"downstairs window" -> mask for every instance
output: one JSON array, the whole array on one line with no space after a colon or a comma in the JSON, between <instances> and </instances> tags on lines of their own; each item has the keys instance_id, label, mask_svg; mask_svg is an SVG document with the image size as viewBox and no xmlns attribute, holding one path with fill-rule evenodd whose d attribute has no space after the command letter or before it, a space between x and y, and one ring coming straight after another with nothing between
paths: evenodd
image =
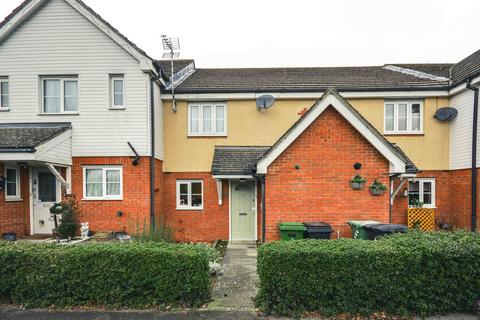
<instances>
[{"instance_id":1,"label":"downstairs window","mask_svg":"<svg viewBox=\"0 0 480 320\"><path fill-rule=\"evenodd\" d=\"M409 206L418 206L419 204L423 204L423 207L430 208L435 208L435 179L429 178L417 178L417 179L409 181L408 190Z\"/></svg>"}]
</instances>

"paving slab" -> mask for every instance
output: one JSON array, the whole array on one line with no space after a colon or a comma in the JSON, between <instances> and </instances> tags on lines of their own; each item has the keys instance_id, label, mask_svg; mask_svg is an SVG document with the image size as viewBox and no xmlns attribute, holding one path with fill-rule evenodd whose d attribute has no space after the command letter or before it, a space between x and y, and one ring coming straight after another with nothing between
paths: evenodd
<instances>
[{"instance_id":1,"label":"paving slab","mask_svg":"<svg viewBox=\"0 0 480 320\"><path fill-rule=\"evenodd\" d=\"M256 272L257 254L257 248L255 244L241 243L228 243L224 259L224 274L218 277L213 289L212 296L213 301L208 306L208 310L229 310L250 311L254 311L254 304L253 299L257 293L258 277Z\"/></svg>"}]
</instances>

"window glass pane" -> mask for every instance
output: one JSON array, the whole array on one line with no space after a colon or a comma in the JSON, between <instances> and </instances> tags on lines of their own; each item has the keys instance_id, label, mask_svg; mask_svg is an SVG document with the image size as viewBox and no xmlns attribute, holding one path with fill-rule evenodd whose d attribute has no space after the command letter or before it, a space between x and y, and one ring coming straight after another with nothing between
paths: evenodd
<instances>
[{"instance_id":1,"label":"window glass pane","mask_svg":"<svg viewBox=\"0 0 480 320\"><path fill-rule=\"evenodd\" d=\"M9 105L9 89L7 80L2 82L0 82L0 107L8 107Z\"/></svg>"},{"instance_id":2,"label":"window glass pane","mask_svg":"<svg viewBox=\"0 0 480 320\"><path fill-rule=\"evenodd\" d=\"M192 195L192 207L201 207L202 205L202 195Z\"/></svg>"},{"instance_id":3,"label":"window glass pane","mask_svg":"<svg viewBox=\"0 0 480 320\"><path fill-rule=\"evenodd\" d=\"M216 131L217 133L221 133L225 132L225 123L224 106L216 106Z\"/></svg>"},{"instance_id":4,"label":"window glass pane","mask_svg":"<svg viewBox=\"0 0 480 320\"><path fill-rule=\"evenodd\" d=\"M180 194L179 205L182 206L188 206L188 194Z\"/></svg>"},{"instance_id":5,"label":"window glass pane","mask_svg":"<svg viewBox=\"0 0 480 320\"><path fill-rule=\"evenodd\" d=\"M394 118L387 118L385 119L386 123L386 131L393 131L394 129Z\"/></svg>"},{"instance_id":6,"label":"window glass pane","mask_svg":"<svg viewBox=\"0 0 480 320\"><path fill-rule=\"evenodd\" d=\"M398 104L398 131L406 131L407 129L407 104Z\"/></svg>"},{"instance_id":7,"label":"window glass pane","mask_svg":"<svg viewBox=\"0 0 480 320\"><path fill-rule=\"evenodd\" d=\"M431 192L432 188L431 190L431 182L424 182L423 185L423 191L426 192Z\"/></svg>"},{"instance_id":8,"label":"window glass pane","mask_svg":"<svg viewBox=\"0 0 480 320\"><path fill-rule=\"evenodd\" d=\"M77 81L70 80L64 82L64 107L65 111L77 111Z\"/></svg>"},{"instance_id":9,"label":"window glass pane","mask_svg":"<svg viewBox=\"0 0 480 320\"><path fill-rule=\"evenodd\" d=\"M103 173L102 169L86 169L86 196L95 197L99 197L103 195L103 182L102 184L103 177Z\"/></svg>"},{"instance_id":10,"label":"window glass pane","mask_svg":"<svg viewBox=\"0 0 480 320\"><path fill-rule=\"evenodd\" d=\"M394 117L394 104L386 104L385 112L385 116L388 117Z\"/></svg>"},{"instance_id":11,"label":"window glass pane","mask_svg":"<svg viewBox=\"0 0 480 320\"><path fill-rule=\"evenodd\" d=\"M198 133L199 131L199 106L191 106L190 111L190 124L191 132L194 133Z\"/></svg>"},{"instance_id":12,"label":"window glass pane","mask_svg":"<svg viewBox=\"0 0 480 320\"><path fill-rule=\"evenodd\" d=\"M419 131L420 129L420 104L416 103L414 104L412 104L411 114L412 118L411 127L412 125L412 131Z\"/></svg>"},{"instance_id":13,"label":"window glass pane","mask_svg":"<svg viewBox=\"0 0 480 320\"><path fill-rule=\"evenodd\" d=\"M120 170L107 170L106 172L106 176L107 182L106 180L107 186L107 195L120 195Z\"/></svg>"},{"instance_id":14,"label":"window glass pane","mask_svg":"<svg viewBox=\"0 0 480 320\"><path fill-rule=\"evenodd\" d=\"M419 184L418 180L417 182L410 181L409 184L408 190L409 198L409 205L414 205L416 201L417 202L418 202L420 198L419 197Z\"/></svg>"},{"instance_id":15,"label":"window glass pane","mask_svg":"<svg viewBox=\"0 0 480 320\"><path fill-rule=\"evenodd\" d=\"M188 194L188 185L189 184L184 183L180 184L180 194Z\"/></svg>"},{"instance_id":16,"label":"window glass pane","mask_svg":"<svg viewBox=\"0 0 480 320\"><path fill-rule=\"evenodd\" d=\"M192 194L202 194L202 184L199 182L192 182Z\"/></svg>"},{"instance_id":17,"label":"window glass pane","mask_svg":"<svg viewBox=\"0 0 480 320\"><path fill-rule=\"evenodd\" d=\"M385 130L388 131L393 131L394 129L394 105L392 104L386 104L385 107Z\"/></svg>"},{"instance_id":18,"label":"window glass pane","mask_svg":"<svg viewBox=\"0 0 480 320\"><path fill-rule=\"evenodd\" d=\"M57 194L56 187L56 178L52 173L48 172L38 172L38 200L42 202L53 202L57 201L56 192Z\"/></svg>"},{"instance_id":19,"label":"window glass pane","mask_svg":"<svg viewBox=\"0 0 480 320\"><path fill-rule=\"evenodd\" d=\"M44 113L60 113L60 80L44 80L44 92L43 90L44 98Z\"/></svg>"},{"instance_id":20,"label":"window glass pane","mask_svg":"<svg viewBox=\"0 0 480 320\"><path fill-rule=\"evenodd\" d=\"M203 109L203 131L204 133L208 133L212 132L212 107L210 106L204 106Z\"/></svg>"},{"instance_id":21,"label":"window glass pane","mask_svg":"<svg viewBox=\"0 0 480 320\"><path fill-rule=\"evenodd\" d=\"M16 196L17 187L17 183L16 179L17 177L16 170L11 169L7 169L6 172L6 191L7 196Z\"/></svg>"},{"instance_id":22,"label":"window glass pane","mask_svg":"<svg viewBox=\"0 0 480 320\"><path fill-rule=\"evenodd\" d=\"M433 204L432 203L432 198L431 193L424 193L423 198L423 203L429 205Z\"/></svg>"},{"instance_id":23,"label":"window glass pane","mask_svg":"<svg viewBox=\"0 0 480 320\"><path fill-rule=\"evenodd\" d=\"M123 87L123 79L115 79L113 80L114 100L114 106L123 106L124 102L123 100L124 96Z\"/></svg>"}]
</instances>

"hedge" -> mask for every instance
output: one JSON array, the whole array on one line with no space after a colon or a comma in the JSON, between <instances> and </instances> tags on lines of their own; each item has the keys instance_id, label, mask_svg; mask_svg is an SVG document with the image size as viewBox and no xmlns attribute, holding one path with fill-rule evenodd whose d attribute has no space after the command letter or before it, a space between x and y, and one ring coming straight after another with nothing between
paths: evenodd
<instances>
[{"instance_id":1,"label":"hedge","mask_svg":"<svg viewBox=\"0 0 480 320\"><path fill-rule=\"evenodd\" d=\"M165 304L175 304L197 306L209 300L210 280L208 263L212 255L211 249L204 246L183 245L162 243L151 243L70 245L24 244L20 243L8 244L0 241L0 298L5 302L19 304L29 307L48 307L52 306L65 307L74 306L133 307L161 306Z\"/></svg>"},{"instance_id":2,"label":"hedge","mask_svg":"<svg viewBox=\"0 0 480 320\"><path fill-rule=\"evenodd\" d=\"M344 239L328 241L308 240L269 243L260 247L258 253L258 270L260 281L260 287L256 302L263 312L284 315L299 315L305 312L316 312L329 316L337 314L368 315L377 312L385 312L391 315L417 314L421 316L453 312L465 312L474 311L475 305L480 299L480 235L468 232L440 233L427 233L413 232L408 234L385 237L378 241Z\"/></svg>"}]
</instances>

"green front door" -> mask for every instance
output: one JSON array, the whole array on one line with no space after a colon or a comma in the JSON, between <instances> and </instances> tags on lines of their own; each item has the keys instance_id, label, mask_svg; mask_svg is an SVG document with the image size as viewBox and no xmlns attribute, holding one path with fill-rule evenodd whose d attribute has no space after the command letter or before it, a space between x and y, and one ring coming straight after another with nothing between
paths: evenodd
<instances>
[{"instance_id":1,"label":"green front door","mask_svg":"<svg viewBox=\"0 0 480 320\"><path fill-rule=\"evenodd\" d=\"M255 186L255 180L247 180L245 181L231 181L231 240L256 240L256 209Z\"/></svg>"}]
</instances>

